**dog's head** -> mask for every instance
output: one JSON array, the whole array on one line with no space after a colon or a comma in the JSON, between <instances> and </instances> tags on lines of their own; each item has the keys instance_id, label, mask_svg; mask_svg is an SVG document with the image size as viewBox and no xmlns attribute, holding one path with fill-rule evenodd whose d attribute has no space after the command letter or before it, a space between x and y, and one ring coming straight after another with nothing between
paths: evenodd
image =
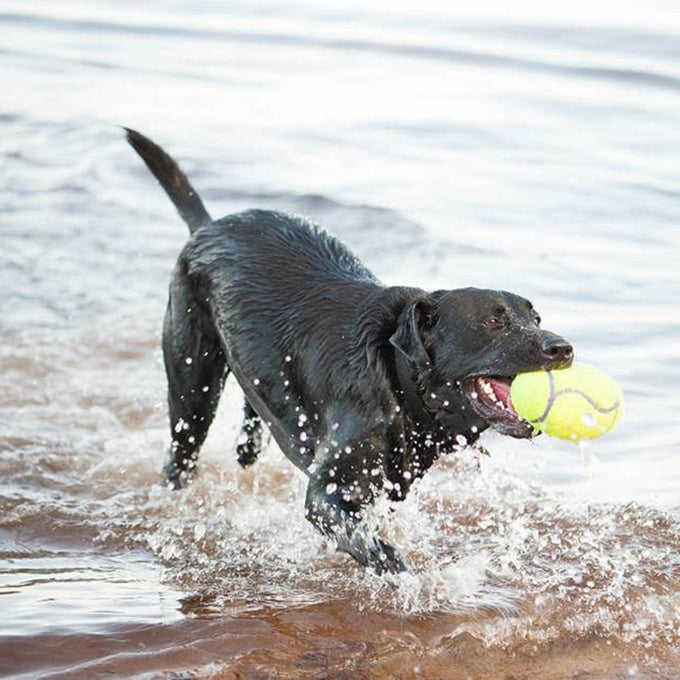
<instances>
[{"instance_id":1,"label":"dog's head","mask_svg":"<svg viewBox=\"0 0 680 680\"><path fill-rule=\"evenodd\" d=\"M563 337L540 328L540 317L528 300L508 292L468 288L448 291L438 291L411 303L400 316L397 329L390 341L414 366L416 375L435 375L437 384L449 385L459 397L454 407L464 410L470 408L486 424L505 434L520 438L531 437L534 431L531 425L518 416L510 402L510 385L516 374L536 370L568 367L573 359L573 348ZM436 403L427 406L440 409ZM449 411L453 405L446 403Z\"/></svg>"}]
</instances>

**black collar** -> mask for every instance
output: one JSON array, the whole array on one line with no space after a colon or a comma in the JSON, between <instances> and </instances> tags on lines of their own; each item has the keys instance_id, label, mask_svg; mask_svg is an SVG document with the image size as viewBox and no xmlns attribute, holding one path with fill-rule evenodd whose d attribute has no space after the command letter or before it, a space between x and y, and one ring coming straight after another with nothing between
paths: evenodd
<instances>
[{"instance_id":1,"label":"black collar","mask_svg":"<svg viewBox=\"0 0 680 680\"><path fill-rule=\"evenodd\" d=\"M395 364L399 386L403 396L403 400L404 408L417 424L429 430L438 429L437 423L432 415L427 411L413 376L413 366L399 349L394 348L395 360Z\"/></svg>"}]
</instances>

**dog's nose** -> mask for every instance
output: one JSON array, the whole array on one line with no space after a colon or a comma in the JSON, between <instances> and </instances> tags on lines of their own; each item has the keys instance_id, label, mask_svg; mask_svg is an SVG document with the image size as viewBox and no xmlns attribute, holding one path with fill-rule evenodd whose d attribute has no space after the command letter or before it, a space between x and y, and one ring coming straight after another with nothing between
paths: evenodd
<instances>
[{"instance_id":1,"label":"dog's nose","mask_svg":"<svg viewBox=\"0 0 680 680\"><path fill-rule=\"evenodd\" d=\"M571 363L573 359L573 348L569 342L560 336L554 335L548 335L541 341L541 349L544 355L550 362L551 368L568 367Z\"/></svg>"}]
</instances>

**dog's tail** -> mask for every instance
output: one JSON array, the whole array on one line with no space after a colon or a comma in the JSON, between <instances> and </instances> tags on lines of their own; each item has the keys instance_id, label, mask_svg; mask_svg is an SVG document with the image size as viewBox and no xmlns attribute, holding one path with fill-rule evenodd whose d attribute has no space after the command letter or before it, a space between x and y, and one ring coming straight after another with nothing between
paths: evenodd
<instances>
[{"instance_id":1,"label":"dog's tail","mask_svg":"<svg viewBox=\"0 0 680 680\"><path fill-rule=\"evenodd\" d=\"M174 204L180 215L188 225L192 234L199 228L212 220L202 201L176 162L160 147L148 138L136 131L125 127L127 139L130 144L140 156Z\"/></svg>"}]
</instances>

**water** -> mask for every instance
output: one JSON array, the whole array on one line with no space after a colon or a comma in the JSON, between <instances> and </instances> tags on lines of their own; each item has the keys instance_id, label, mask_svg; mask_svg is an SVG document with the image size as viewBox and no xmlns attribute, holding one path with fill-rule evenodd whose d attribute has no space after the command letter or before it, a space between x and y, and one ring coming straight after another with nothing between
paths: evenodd
<instances>
[{"instance_id":1,"label":"water","mask_svg":"<svg viewBox=\"0 0 680 680\"><path fill-rule=\"evenodd\" d=\"M680 18L674 2L572 3L562 8L533 2L405 5L348 2L242 3L117 2L0 2L1 164L0 183L0 673L16 677L164 677L333 678L680 677L679 449L680 371L678 178L680 94ZM168 435L159 337L169 275L187 230L122 138L121 123L150 134L179 158L215 216L252 206L286 209L312 216L346 241L385 282L436 288L470 285L511 289L532 299L547 326L572 340L579 359L597 364L621 382L627 402L618 431L581 449L543 437L532 443L485 436L490 458L472 452L442 460L395 511L375 509L388 537L406 553L415 570L390 582L365 573L313 531L303 517L304 480L271 443L254 469L240 471L234 453L240 409L238 389L231 383L202 454L200 479L188 490L172 494L158 483Z\"/></svg>"}]
</instances>

